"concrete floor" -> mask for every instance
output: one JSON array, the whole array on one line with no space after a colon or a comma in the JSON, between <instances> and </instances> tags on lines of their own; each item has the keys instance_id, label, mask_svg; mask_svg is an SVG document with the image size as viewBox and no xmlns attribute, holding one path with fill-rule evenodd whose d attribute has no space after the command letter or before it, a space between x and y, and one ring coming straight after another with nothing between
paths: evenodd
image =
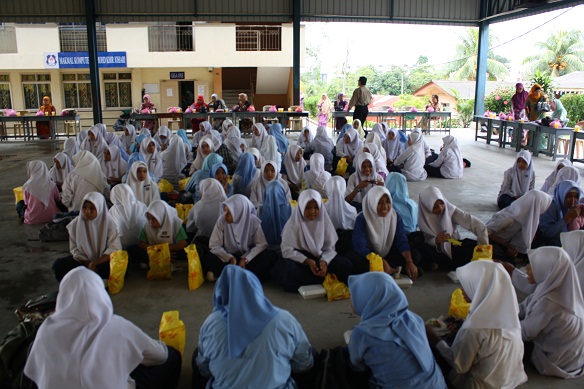
<instances>
[{"instance_id":1,"label":"concrete floor","mask_svg":"<svg viewBox=\"0 0 584 389\"><path fill-rule=\"evenodd\" d=\"M29 299L59 288L49 267L55 258L67 255L68 243L43 243L37 240L40 226L28 226L21 223L15 215L12 188L22 185L26 180L26 161L40 159L51 165L53 156L56 152L53 144L46 141L27 142L5 142L0 144L0 173L4 183L0 196L0 231L3 243L0 248L0 334L4 334L16 325L17 320L12 311ZM188 331L180 388L190 388L191 371L190 360L196 346L199 328L212 309L213 284L205 283L197 290L189 292L186 272L175 273L172 281L146 281L146 271L130 265L128 278L122 292L112 297L116 313L132 321L153 337L157 337L160 318L165 310L179 310ZM465 170L463 179L449 180L430 178L423 182L409 183L410 196L417 201L419 192L431 184L439 187L450 202L485 221L497 210L496 199L504 171L513 164L516 153L508 149L500 149L496 146L474 141L474 131L467 129L455 129L451 133L458 138L465 158L472 162L472 167ZM351 311L348 300L328 303L326 299L304 300L297 294L284 293L272 282L265 284L265 293L274 305L290 311L299 321L316 349L330 348L343 344L343 333L358 323L359 319ZM424 276L405 292L410 304L410 309L425 319L447 314L450 295L457 286L448 279L445 273L431 273ZM537 388L580 388L584 386L584 379L566 380L540 376L530 365L525 367L530 380L522 387ZM537 189L555 165L549 157L534 158ZM434 134L425 138L432 148L440 150L442 135ZM575 164L582 172L584 165Z\"/></svg>"}]
</instances>

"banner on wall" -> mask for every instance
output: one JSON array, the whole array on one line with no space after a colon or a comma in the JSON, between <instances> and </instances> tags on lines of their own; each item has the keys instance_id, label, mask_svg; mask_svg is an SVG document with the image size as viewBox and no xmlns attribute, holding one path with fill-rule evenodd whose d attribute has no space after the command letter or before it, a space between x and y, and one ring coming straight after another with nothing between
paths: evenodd
<instances>
[{"instance_id":1,"label":"banner on wall","mask_svg":"<svg viewBox=\"0 0 584 389\"><path fill-rule=\"evenodd\" d=\"M51 52L49 53L44 53L44 60L45 68L50 69L54 69L89 68L89 57L88 52ZM98 52L98 68L127 68L127 61L126 52Z\"/></svg>"}]
</instances>

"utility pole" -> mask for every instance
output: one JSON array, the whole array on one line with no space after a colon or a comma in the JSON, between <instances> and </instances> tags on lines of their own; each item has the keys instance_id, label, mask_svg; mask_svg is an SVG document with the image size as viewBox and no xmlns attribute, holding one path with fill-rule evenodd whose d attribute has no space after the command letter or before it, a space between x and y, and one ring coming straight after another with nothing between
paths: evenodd
<instances>
[{"instance_id":1,"label":"utility pole","mask_svg":"<svg viewBox=\"0 0 584 389\"><path fill-rule=\"evenodd\" d=\"M346 53L345 60L343 64L342 70L343 74L343 84L342 91L343 95L345 95L346 89L346 81L348 70L349 47L349 41L347 41Z\"/></svg>"}]
</instances>

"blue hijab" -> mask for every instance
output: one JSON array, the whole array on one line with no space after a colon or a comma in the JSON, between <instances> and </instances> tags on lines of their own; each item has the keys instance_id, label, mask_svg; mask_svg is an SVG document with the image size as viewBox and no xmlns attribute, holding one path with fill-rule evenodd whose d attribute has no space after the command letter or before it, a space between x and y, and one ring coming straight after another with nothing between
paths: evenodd
<instances>
[{"instance_id":1,"label":"blue hijab","mask_svg":"<svg viewBox=\"0 0 584 389\"><path fill-rule=\"evenodd\" d=\"M284 226L289 219L292 211L289 201L287 199L285 190L282 184L279 180L272 180L265 188L263 204L260 209L259 216L262 223L261 225L267 241L270 245L281 245L281 236Z\"/></svg>"},{"instance_id":2,"label":"blue hijab","mask_svg":"<svg viewBox=\"0 0 584 389\"><path fill-rule=\"evenodd\" d=\"M248 152L244 152L239 158L239 162L237 167L233 175L241 177L241 180L236 182L234 180L234 189L235 193L241 194L252 182L255 176L257 169L254 156Z\"/></svg>"},{"instance_id":3,"label":"blue hijab","mask_svg":"<svg viewBox=\"0 0 584 389\"><path fill-rule=\"evenodd\" d=\"M386 178L385 186L391 194L393 202L392 206L401 217L403 222L404 228L406 233L410 233L416 231L418 226L418 206L416 202L409 198L407 183L405 176L399 173L391 172Z\"/></svg>"},{"instance_id":4,"label":"blue hijab","mask_svg":"<svg viewBox=\"0 0 584 389\"><path fill-rule=\"evenodd\" d=\"M202 168L193 174L185 187L185 190L190 192L195 193L195 200L197 200L198 190L199 184L203 179L210 178L211 171L211 167L216 164L220 164L223 163L223 157L215 153L210 153L205 159L202 165Z\"/></svg>"},{"instance_id":5,"label":"blue hijab","mask_svg":"<svg viewBox=\"0 0 584 389\"><path fill-rule=\"evenodd\" d=\"M268 324L278 313L279 309L273 306L265 296L260 282L254 274L237 266L227 266L223 270L215 286L213 301L215 311L220 311L225 319L227 328L227 341L230 359L237 358L246 348L249 344L257 338Z\"/></svg>"},{"instance_id":6,"label":"blue hijab","mask_svg":"<svg viewBox=\"0 0 584 389\"><path fill-rule=\"evenodd\" d=\"M566 180L559 183L556 187L554 191L554 195L553 202L556 203L558 209L560 213L558 216L558 220L564 217L564 215L569 211L565 205L565 199L569 192L575 189L578 191L578 197L581 197L582 192L579 186L576 182L570 180Z\"/></svg>"},{"instance_id":7,"label":"blue hijab","mask_svg":"<svg viewBox=\"0 0 584 389\"><path fill-rule=\"evenodd\" d=\"M216 178L217 169L222 168L226 175L229 175L228 170L225 164L221 163L217 163L212 166L210 172L210 177L212 178ZM228 187L229 193L225 193L228 198L232 196L233 196L233 188L232 184L228 183Z\"/></svg>"},{"instance_id":8,"label":"blue hijab","mask_svg":"<svg viewBox=\"0 0 584 389\"><path fill-rule=\"evenodd\" d=\"M269 134L274 136L275 139L277 144L278 150L281 154L285 154L288 148L289 144L289 142L282 132L282 127L280 123L274 123L276 124L272 124L269 128Z\"/></svg>"},{"instance_id":9,"label":"blue hijab","mask_svg":"<svg viewBox=\"0 0 584 389\"><path fill-rule=\"evenodd\" d=\"M189 145L189 147L192 146L191 143L188 138L185 130L184 129L180 129L176 131L176 135L178 135L183 141L185 143Z\"/></svg>"},{"instance_id":10,"label":"blue hijab","mask_svg":"<svg viewBox=\"0 0 584 389\"><path fill-rule=\"evenodd\" d=\"M426 337L424 323L421 318L408 310L408 303L404 294L392 277L383 272L370 272L360 275L349 277L348 282L351 298L355 313L361 317L361 321L357 327L365 333L377 339L393 342L409 350L417 360L423 371L429 371L433 369L435 362Z\"/></svg>"},{"instance_id":11,"label":"blue hijab","mask_svg":"<svg viewBox=\"0 0 584 389\"><path fill-rule=\"evenodd\" d=\"M130 150L132 153L139 152L140 145L143 139L144 139L150 136L146 134L141 134L135 138L134 143L130 146Z\"/></svg>"},{"instance_id":12,"label":"blue hijab","mask_svg":"<svg viewBox=\"0 0 584 389\"><path fill-rule=\"evenodd\" d=\"M351 124L345 124L342 128L342 129L335 143L335 144L338 143L341 138L343 138L343 137L348 129L353 128Z\"/></svg>"}]
</instances>

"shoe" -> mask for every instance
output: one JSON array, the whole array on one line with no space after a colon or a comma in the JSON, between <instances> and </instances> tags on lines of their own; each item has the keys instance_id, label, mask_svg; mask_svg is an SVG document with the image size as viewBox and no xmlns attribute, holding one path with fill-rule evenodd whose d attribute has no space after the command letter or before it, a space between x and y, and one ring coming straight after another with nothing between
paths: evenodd
<instances>
[{"instance_id":1,"label":"shoe","mask_svg":"<svg viewBox=\"0 0 584 389\"><path fill-rule=\"evenodd\" d=\"M205 277L205 279L209 282L215 282L216 280L216 278L213 272L209 271L208 271Z\"/></svg>"}]
</instances>

